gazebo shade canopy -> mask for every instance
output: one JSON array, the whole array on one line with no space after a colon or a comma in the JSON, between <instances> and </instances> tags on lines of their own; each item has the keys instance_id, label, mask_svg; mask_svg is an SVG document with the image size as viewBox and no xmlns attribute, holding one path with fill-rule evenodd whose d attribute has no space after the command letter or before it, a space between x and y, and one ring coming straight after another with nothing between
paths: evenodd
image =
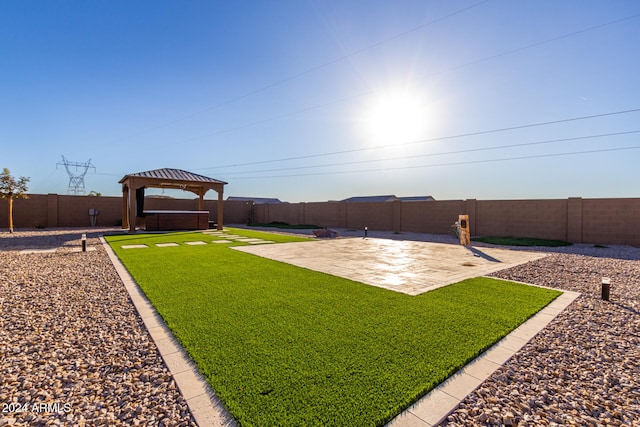
<instances>
[{"instance_id":1,"label":"gazebo shade canopy","mask_svg":"<svg viewBox=\"0 0 640 427\"><path fill-rule=\"evenodd\" d=\"M203 210L203 199L206 192L214 189L218 194L218 227L222 228L222 210L224 186L226 182L179 169L164 168L125 175L119 182L123 187L123 228L129 228L131 232L135 230L135 218L143 213L137 212L136 201L140 202L144 197L144 188L174 188L191 192L199 196L199 209Z\"/></svg>"},{"instance_id":2,"label":"gazebo shade canopy","mask_svg":"<svg viewBox=\"0 0 640 427\"><path fill-rule=\"evenodd\" d=\"M134 173L126 175L118 182L122 184L130 178L140 178L142 182L147 182L158 188L163 187L178 188L185 189L184 186L195 188L202 188L204 183L206 188L213 188L220 185L226 185L226 182L179 169L163 168L147 171Z\"/></svg>"}]
</instances>

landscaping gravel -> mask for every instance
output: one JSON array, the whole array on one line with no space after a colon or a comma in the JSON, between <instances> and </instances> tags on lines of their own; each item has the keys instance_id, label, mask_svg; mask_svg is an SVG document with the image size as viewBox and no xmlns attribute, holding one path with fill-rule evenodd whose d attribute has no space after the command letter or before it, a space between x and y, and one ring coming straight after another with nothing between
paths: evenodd
<instances>
[{"instance_id":1,"label":"landscaping gravel","mask_svg":"<svg viewBox=\"0 0 640 427\"><path fill-rule=\"evenodd\" d=\"M0 425L128 425L195 426L194 420L97 237L97 233L107 231L92 229L88 235L88 246L96 251L79 253L81 229L22 231L0 234L0 401L2 412ZM580 292L580 297L461 403L442 425L447 426L498 425L519 425L640 426L640 258L640 249L621 246L597 248L592 245L574 245L566 248L534 248L553 253L542 259L498 272L491 276ZM383 233L370 233L369 237L406 238L454 243L453 237ZM601 277L611 277L611 302L602 301L600 291ZM57 249L52 253L19 254L20 249Z\"/></svg>"},{"instance_id":2,"label":"landscaping gravel","mask_svg":"<svg viewBox=\"0 0 640 427\"><path fill-rule=\"evenodd\" d=\"M552 425L603 426L640 426L640 261L569 254L555 254L544 258L492 274L492 276L531 283L566 290L581 292L581 296L461 403L442 426L504 425L509 426ZM610 303L601 299L601 280L604 276L611 278ZM620 258L636 258L637 248L618 248Z\"/></svg>"},{"instance_id":3,"label":"landscaping gravel","mask_svg":"<svg viewBox=\"0 0 640 427\"><path fill-rule=\"evenodd\" d=\"M168 426L196 426L192 416L172 377L144 326L97 236L96 229L88 233L87 246L94 251L79 252L81 233L88 230L21 231L0 234L0 406L0 426L12 425L47 426L51 425ZM57 248L55 252L20 254L20 249L45 249Z\"/></svg>"}]
</instances>

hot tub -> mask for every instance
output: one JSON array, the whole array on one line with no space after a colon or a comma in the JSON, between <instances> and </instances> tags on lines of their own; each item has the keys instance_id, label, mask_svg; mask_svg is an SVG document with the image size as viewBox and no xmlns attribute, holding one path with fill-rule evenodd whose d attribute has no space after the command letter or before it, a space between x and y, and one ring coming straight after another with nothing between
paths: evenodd
<instances>
[{"instance_id":1,"label":"hot tub","mask_svg":"<svg viewBox=\"0 0 640 427\"><path fill-rule=\"evenodd\" d=\"M150 210L144 212L144 219L143 217L144 228L148 231L192 230L203 230L208 228L209 222L209 211L191 211L169 210Z\"/></svg>"}]
</instances>

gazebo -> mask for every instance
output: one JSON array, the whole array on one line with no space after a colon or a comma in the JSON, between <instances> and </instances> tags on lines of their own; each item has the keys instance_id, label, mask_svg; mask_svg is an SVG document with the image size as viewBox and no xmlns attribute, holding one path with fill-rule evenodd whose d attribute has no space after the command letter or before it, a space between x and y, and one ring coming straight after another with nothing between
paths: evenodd
<instances>
[{"instance_id":1,"label":"gazebo","mask_svg":"<svg viewBox=\"0 0 640 427\"><path fill-rule=\"evenodd\" d=\"M160 230L193 229L201 229L208 228L208 211L204 211L204 196L207 191L214 190L218 193L217 210L217 230L223 230L223 193L226 182L178 169L163 168L149 171L135 173L126 175L118 182L122 184L123 198L122 225L124 229L128 228L130 232L134 232L138 218L144 218L148 230L153 223L152 229ZM144 211L144 188L162 188L179 189L196 194L199 198L198 211Z\"/></svg>"}]
</instances>

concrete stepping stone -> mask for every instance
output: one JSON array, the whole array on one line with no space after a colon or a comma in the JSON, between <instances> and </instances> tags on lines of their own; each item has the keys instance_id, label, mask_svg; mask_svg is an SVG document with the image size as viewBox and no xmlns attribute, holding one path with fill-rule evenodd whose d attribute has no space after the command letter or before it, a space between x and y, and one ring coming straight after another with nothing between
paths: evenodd
<instances>
[{"instance_id":1,"label":"concrete stepping stone","mask_svg":"<svg viewBox=\"0 0 640 427\"><path fill-rule=\"evenodd\" d=\"M219 239L221 240L213 240L212 243L217 243L215 244L224 243L233 243L233 241L224 239Z\"/></svg>"},{"instance_id":2,"label":"concrete stepping stone","mask_svg":"<svg viewBox=\"0 0 640 427\"><path fill-rule=\"evenodd\" d=\"M130 245L122 245L121 248L124 249L135 249L148 248L148 246L144 244L134 244Z\"/></svg>"},{"instance_id":3,"label":"concrete stepping stone","mask_svg":"<svg viewBox=\"0 0 640 427\"><path fill-rule=\"evenodd\" d=\"M203 241L192 241L188 242L183 242L187 245L193 246L198 245L206 245L207 243Z\"/></svg>"},{"instance_id":4,"label":"concrete stepping stone","mask_svg":"<svg viewBox=\"0 0 640 427\"><path fill-rule=\"evenodd\" d=\"M169 242L171 243L158 243L154 246L161 247L175 247L180 245L177 243Z\"/></svg>"},{"instance_id":5,"label":"concrete stepping stone","mask_svg":"<svg viewBox=\"0 0 640 427\"><path fill-rule=\"evenodd\" d=\"M248 241L248 243L253 244L269 244L276 243L273 241L261 240L259 241Z\"/></svg>"}]
</instances>

